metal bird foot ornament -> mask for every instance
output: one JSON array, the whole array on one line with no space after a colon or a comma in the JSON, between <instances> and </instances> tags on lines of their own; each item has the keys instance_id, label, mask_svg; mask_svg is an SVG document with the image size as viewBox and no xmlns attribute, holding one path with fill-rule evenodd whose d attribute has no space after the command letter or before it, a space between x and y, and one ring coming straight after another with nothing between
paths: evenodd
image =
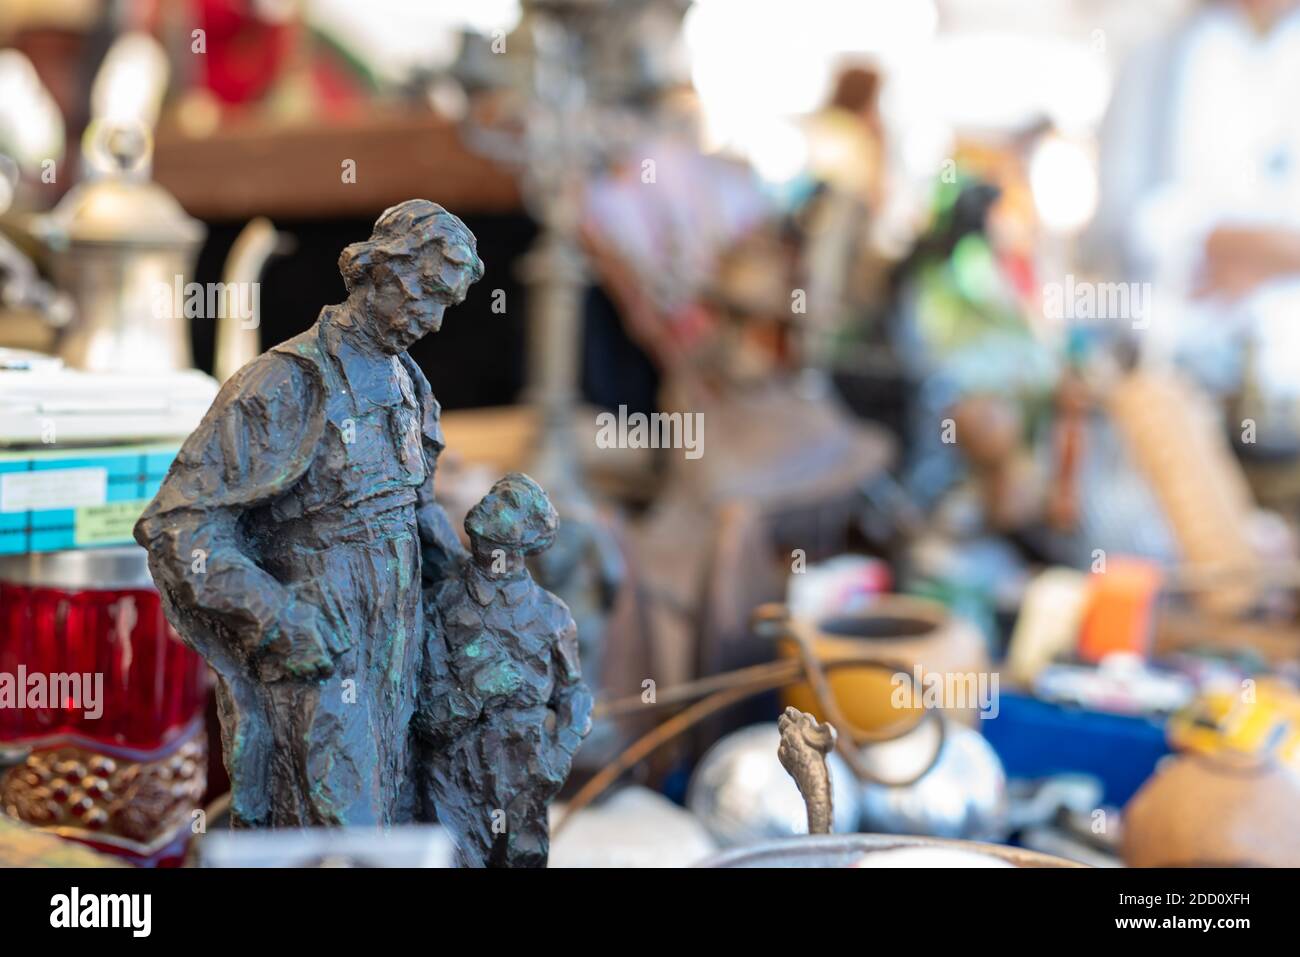
<instances>
[{"instance_id":1,"label":"metal bird foot ornament","mask_svg":"<svg viewBox=\"0 0 1300 957\"><path fill-rule=\"evenodd\" d=\"M339 262L349 298L323 310L313 327L253 360L227 381L135 528L172 625L215 671L225 761L231 780L235 827L392 825L437 818L448 824L466 864L545 865L547 854L546 805L567 776L572 753L588 728L591 699L581 681L568 609L529 579L522 556L546 548L556 532L555 514L541 489L524 475L507 476L471 513L467 525L474 553L467 553L434 494L435 467L444 445L438 401L407 348L441 326L444 315L484 273L474 237L457 217L427 200L409 200L382 213L369 239L346 247Z\"/></svg>"},{"instance_id":2,"label":"metal bird foot ornament","mask_svg":"<svg viewBox=\"0 0 1300 957\"><path fill-rule=\"evenodd\" d=\"M778 720L778 728L781 738L778 750L778 757L782 765L794 780L805 802L807 813L809 834L830 834L833 819L832 790L826 758L835 745L835 731L831 725L819 722L811 715L788 706Z\"/></svg>"}]
</instances>

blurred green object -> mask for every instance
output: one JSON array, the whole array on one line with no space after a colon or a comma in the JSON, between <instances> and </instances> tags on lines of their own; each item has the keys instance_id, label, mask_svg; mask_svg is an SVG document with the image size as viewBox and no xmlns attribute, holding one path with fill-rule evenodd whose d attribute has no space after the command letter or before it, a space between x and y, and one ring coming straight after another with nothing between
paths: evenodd
<instances>
[{"instance_id":1,"label":"blurred green object","mask_svg":"<svg viewBox=\"0 0 1300 957\"><path fill-rule=\"evenodd\" d=\"M902 267L912 292L912 319L915 336L927 366L941 372L960 394L991 392L1028 398L1048 391L1056 380L1058 364L1050 349L1033 335L1022 302L988 231L988 215L1000 192L992 185L959 173L954 182L939 182L936 186L932 224Z\"/></svg>"},{"instance_id":2,"label":"blurred green object","mask_svg":"<svg viewBox=\"0 0 1300 957\"><path fill-rule=\"evenodd\" d=\"M905 593L939 602L955 615L964 619L976 628L983 638L990 653L999 648L1001 636L997 623L995 602L990 594L982 588L957 581L918 578L909 582Z\"/></svg>"},{"instance_id":3,"label":"blurred green object","mask_svg":"<svg viewBox=\"0 0 1300 957\"><path fill-rule=\"evenodd\" d=\"M931 364L942 367L946 376L955 381L962 393L992 392L1015 395L1037 394L1050 388L1057 375L1057 363L1049 351L1033 337L987 238L971 232L958 240L948 258L921 265L916 277L916 327Z\"/></svg>"}]
</instances>

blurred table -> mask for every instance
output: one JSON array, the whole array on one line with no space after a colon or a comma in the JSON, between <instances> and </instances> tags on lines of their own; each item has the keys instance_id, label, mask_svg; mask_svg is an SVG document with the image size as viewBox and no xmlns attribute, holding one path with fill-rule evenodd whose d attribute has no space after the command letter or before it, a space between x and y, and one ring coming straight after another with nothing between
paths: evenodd
<instances>
[{"instance_id":1,"label":"blurred table","mask_svg":"<svg viewBox=\"0 0 1300 957\"><path fill-rule=\"evenodd\" d=\"M1157 617L1154 640L1154 655L1159 656L1200 649L1214 649L1220 652L1256 656L1273 666L1296 660L1300 653L1300 628L1295 623L1218 618L1167 608Z\"/></svg>"},{"instance_id":2,"label":"blurred table","mask_svg":"<svg viewBox=\"0 0 1300 957\"><path fill-rule=\"evenodd\" d=\"M0 814L0 867L7 868L30 867L125 867L118 859L100 854L82 845L33 828Z\"/></svg>"}]
</instances>

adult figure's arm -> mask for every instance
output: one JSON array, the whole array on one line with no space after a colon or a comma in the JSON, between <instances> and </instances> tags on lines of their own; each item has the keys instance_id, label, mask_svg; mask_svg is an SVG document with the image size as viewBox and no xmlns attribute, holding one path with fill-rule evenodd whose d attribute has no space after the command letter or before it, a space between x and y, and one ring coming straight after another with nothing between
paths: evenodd
<instances>
[{"instance_id":1,"label":"adult figure's arm","mask_svg":"<svg viewBox=\"0 0 1300 957\"><path fill-rule=\"evenodd\" d=\"M323 398L320 385L304 364L273 351L257 359L226 383L198 428L184 444L157 494L136 525L135 538L149 553L149 564L173 623L191 645L220 670L230 671L252 664L265 680L321 677L333 668L318 610L299 600L257 561L259 543L248 541L240 525L241 515L289 491L309 466L323 426Z\"/></svg>"},{"instance_id":2,"label":"adult figure's arm","mask_svg":"<svg viewBox=\"0 0 1300 957\"><path fill-rule=\"evenodd\" d=\"M437 459L445 447L440 421L440 407L422 370L407 354L402 354L401 360L414 386L422 415L422 435L426 472L425 480L418 493L417 519L422 548L423 576L428 583L436 583L450 577L459 577L460 570L468 555L443 507L436 501L435 482Z\"/></svg>"}]
</instances>

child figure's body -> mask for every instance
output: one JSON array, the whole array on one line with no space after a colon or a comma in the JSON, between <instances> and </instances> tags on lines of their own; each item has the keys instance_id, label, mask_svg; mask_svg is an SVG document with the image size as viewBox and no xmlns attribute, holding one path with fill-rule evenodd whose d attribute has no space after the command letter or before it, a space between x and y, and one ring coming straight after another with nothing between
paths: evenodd
<instances>
[{"instance_id":1,"label":"child figure's body","mask_svg":"<svg viewBox=\"0 0 1300 957\"><path fill-rule=\"evenodd\" d=\"M591 694L581 680L575 624L565 603L533 582L523 559L550 546L559 522L543 490L526 476L514 472L499 481L465 519L473 553L461 579L449 580L431 595L415 726L423 752L420 761L423 799L454 834L469 866L545 866L549 847L547 807L568 776L573 755L590 726Z\"/></svg>"}]
</instances>

